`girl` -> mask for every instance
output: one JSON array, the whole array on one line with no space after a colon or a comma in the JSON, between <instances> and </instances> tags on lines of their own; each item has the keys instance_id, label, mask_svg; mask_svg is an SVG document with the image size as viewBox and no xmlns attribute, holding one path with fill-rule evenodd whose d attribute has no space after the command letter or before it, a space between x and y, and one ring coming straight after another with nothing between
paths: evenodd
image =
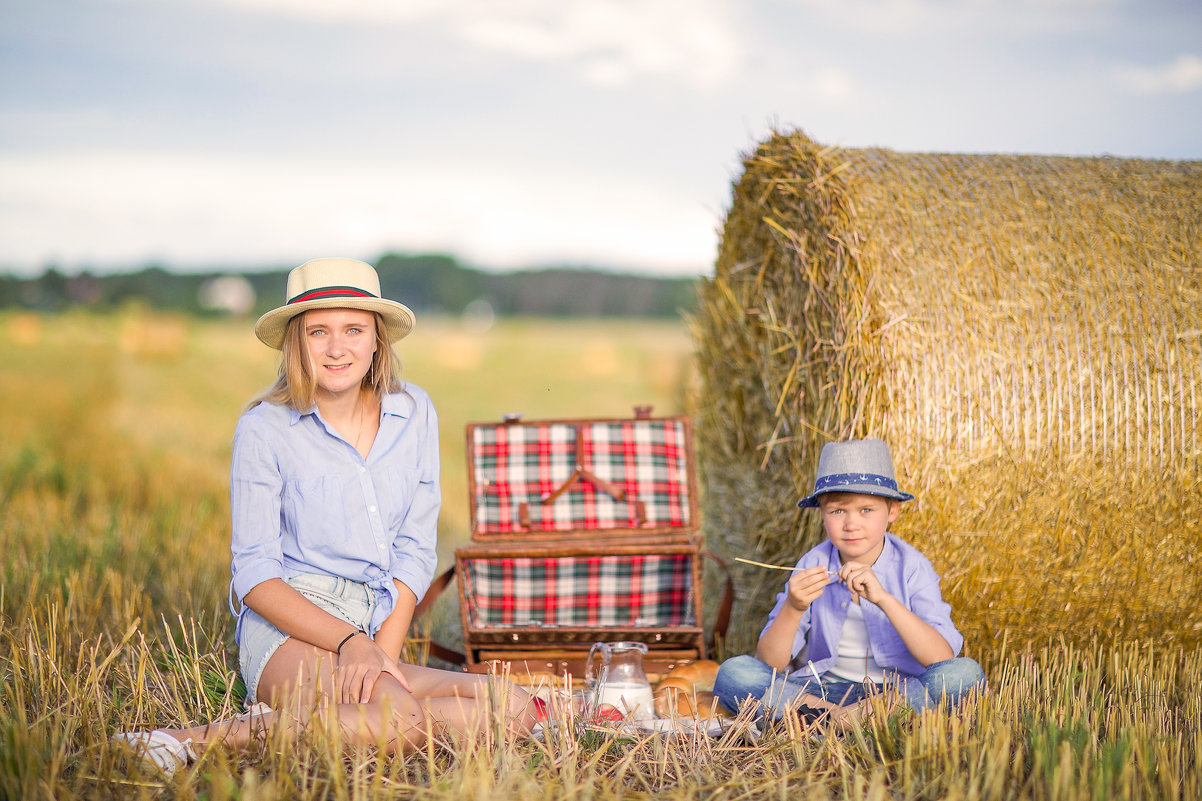
<instances>
[{"instance_id":1,"label":"girl","mask_svg":"<svg viewBox=\"0 0 1202 801\"><path fill-rule=\"evenodd\" d=\"M231 471L232 553L231 593L242 602L235 636L250 712L233 720L199 727L119 734L167 774L194 759L198 750L217 740L240 746L276 720L276 711L287 708L291 719L302 722L313 712L336 719L352 743L382 743L391 751L407 751L422 745L432 724L465 733L485 724L489 696L502 699L500 712L514 731L529 731L536 720L528 693L513 684L489 688L496 679L404 664L399 659L415 606L428 587L436 564L435 544L440 498L437 417L428 395L414 384L401 384L399 361L391 346L414 327L414 314L400 303L381 298L378 277L372 266L351 259L326 258L309 261L289 273L286 304L263 315L254 328L260 341L283 352L276 383L249 405L236 426Z\"/></svg>"}]
</instances>

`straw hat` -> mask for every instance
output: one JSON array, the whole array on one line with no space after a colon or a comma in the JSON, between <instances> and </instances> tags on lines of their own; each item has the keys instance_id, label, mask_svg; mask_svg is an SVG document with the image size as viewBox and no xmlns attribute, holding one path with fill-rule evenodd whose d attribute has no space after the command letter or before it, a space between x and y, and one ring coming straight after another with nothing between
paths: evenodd
<instances>
[{"instance_id":1,"label":"straw hat","mask_svg":"<svg viewBox=\"0 0 1202 801\"><path fill-rule=\"evenodd\" d=\"M321 258L308 261L291 271L288 278L285 304L262 315L256 323L255 332L261 341L273 348L281 349L288 320L309 309L340 308L361 309L380 313L384 319L389 341L394 342L406 336L415 325L415 317L409 308L397 302L381 298L378 274L373 267L361 261L344 258Z\"/></svg>"},{"instance_id":2,"label":"straw hat","mask_svg":"<svg viewBox=\"0 0 1202 801\"><path fill-rule=\"evenodd\" d=\"M913 500L914 495L898 490L890 449L885 441L878 439L866 439L827 443L820 453L814 492L800 500L797 505L802 508L818 507L818 495L833 492L845 492L875 495L903 501Z\"/></svg>"}]
</instances>

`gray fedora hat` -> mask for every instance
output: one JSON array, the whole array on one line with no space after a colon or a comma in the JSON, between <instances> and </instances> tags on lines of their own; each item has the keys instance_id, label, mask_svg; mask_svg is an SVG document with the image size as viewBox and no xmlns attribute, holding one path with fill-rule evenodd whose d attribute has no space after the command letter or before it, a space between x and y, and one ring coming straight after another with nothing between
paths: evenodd
<instances>
[{"instance_id":1,"label":"gray fedora hat","mask_svg":"<svg viewBox=\"0 0 1202 801\"><path fill-rule=\"evenodd\" d=\"M901 501L913 500L914 496L898 489L890 450L886 442L879 439L865 439L827 443L820 453L814 491L799 501L798 506L802 508L817 508L819 495L834 492L845 492L877 495Z\"/></svg>"},{"instance_id":2,"label":"gray fedora hat","mask_svg":"<svg viewBox=\"0 0 1202 801\"><path fill-rule=\"evenodd\" d=\"M262 315L256 323L255 333L261 341L275 349L282 347L286 327L289 320L309 309L330 308L356 308L380 313L383 317L389 342L395 342L408 334L416 323L412 311L402 304L381 297L378 274L372 266L362 261L344 258L321 258L308 261L291 271L288 277L285 304Z\"/></svg>"}]
</instances>

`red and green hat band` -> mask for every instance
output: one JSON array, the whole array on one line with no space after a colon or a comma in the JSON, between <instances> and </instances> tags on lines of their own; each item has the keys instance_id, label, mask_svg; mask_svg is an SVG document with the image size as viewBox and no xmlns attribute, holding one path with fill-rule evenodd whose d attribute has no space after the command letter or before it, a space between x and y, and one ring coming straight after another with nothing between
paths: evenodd
<instances>
[{"instance_id":1,"label":"red and green hat band","mask_svg":"<svg viewBox=\"0 0 1202 801\"><path fill-rule=\"evenodd\" d=\"M338 286L333 286L313 289L302 293L288 300L286 305L292 305L296 303L329 298L346 297L379 299L377 296L356 287Z\"/></svg>"}]
</instances>

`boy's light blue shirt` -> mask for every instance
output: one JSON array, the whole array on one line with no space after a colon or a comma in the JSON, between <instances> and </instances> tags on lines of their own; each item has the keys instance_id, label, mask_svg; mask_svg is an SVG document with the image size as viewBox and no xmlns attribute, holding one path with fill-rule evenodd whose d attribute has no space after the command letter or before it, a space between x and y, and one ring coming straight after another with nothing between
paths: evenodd
<instances>
[{"instance_id":1,"label":"boy's light blue shirt","mask_svg":"<svg viewBox=\"0 0 1202 801\"><path fill-rule=\"evenodd\" d=\"M284 406L264 403L244 413L236 428L231 466L232 560L231 592L240 600L257 584L272 578L288 578L300 573L326 574L368 584L376 593L378 604L371 624L373 634L395 607L397 592L393 579L403 582L420 600L430 585L436 565L437 520L441 502L437 414L426 392L409 383L402 392L387 395L382 399L380 427L367 459L322 419L316 408L303 414Z\"/></svg>"},{"instance_id":2,"label":"boy's light blue shirt","mask_svg":"<svg viewBox=\"0 0 1202 801\"><path fill-rule=\"evenodd\" d=\"M951 621L951 608L941 597L939 578L930 562L920 551L891 533L886 533L882 553L871 568L885 590L932 627L949 643L954 655L959 655L964 639ZM792 675L811 674L811 669L821 675L837 661L837 647L852 594L842 582L834 582L826 587L803 615L793 643L792 653L806 664ZM861 605L874 658L888 672L892 670L911 676L920 676L926 668L912 656L897 631L884 613L874 604L861 597ZM838 571L842 565L839 551L829 539L802 556L795 567L799 569L821 566L831 571ZM770 625L787 600L787 584L786 591L779 593L768 619Z\"/></svg>"}]
</instances>

